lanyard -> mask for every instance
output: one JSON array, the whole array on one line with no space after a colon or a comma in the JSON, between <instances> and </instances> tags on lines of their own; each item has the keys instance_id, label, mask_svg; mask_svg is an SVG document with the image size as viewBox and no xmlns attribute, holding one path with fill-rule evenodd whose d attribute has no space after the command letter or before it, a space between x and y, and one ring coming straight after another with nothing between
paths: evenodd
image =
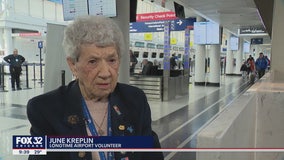
<instances>
[{"instance_id":1,"label":"lanyard","mask_svg":"<svg viewBox=\"0 0 284 160\"><path fill-rule=\"evenodd\" d=\"M93 121L90 113L88 109L85 101L83 97L82 99L83 113L84 115L87 120L87 124L90 131L93 137L94 136L99 136ZM108 103L108 109L107 132L107 136L111 136L111 118L110 111L111 113L110 108L110 103ZM108 152L107 155L107 159L104 152L99 152L100 160L112 160L113 155L112 152Z\"/></svg>"}]
</instances>

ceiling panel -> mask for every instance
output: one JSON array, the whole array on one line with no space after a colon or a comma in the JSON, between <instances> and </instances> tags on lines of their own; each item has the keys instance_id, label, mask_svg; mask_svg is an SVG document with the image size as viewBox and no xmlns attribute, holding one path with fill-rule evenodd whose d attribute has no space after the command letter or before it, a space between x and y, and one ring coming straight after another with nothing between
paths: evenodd
<instances>
[{"instance_id":1,"label":"ceiling panel","mask_svg":"<svg viewBox=\"0 0 284 160\"><path fill-rule=\"evenodd\" d=\"M191 9L198 15L208 20L210 20L220 24L223 27L227 29L234 34L238 36L238 29L241 27L254 26L263 25L262 20L260 16L257 8L253 0L174 0L183 4L187 8ZM261 35L265 39L265 43L270 43L270 37L267 35L265 36ZM248 42L253 36L247 36L245 38ZM189 14L185 16L190 16Z\"/></svg>"},{"instance_id":2,"label":"ceiling panel","mask_svg":"<svg viewBox=\"0 0 284 160\"><path fill-rule=\"evenodd\" d=\"M246 41L250 41L251 38L262 37L265 44L271 44L271 38L269 35L271 31L273 6L274 0L148 0L150 1L159 4L164 1L168 4L166 7L173 10L173 1L177 2L185 7L185 17L194 17L199 16L204 18L207 20L213 21L220 24L224 28L228 30L232 33L237 36L242 36ZM252 27L254 26L262 26L267 29L269 34L263 35L248 35L246 36L242 35L238 35L239 29L245 27ZM267 22L264 27L263 21ZM264 20L260 16L261 14ZM257 2L257 5L254 3Z\"/></svg>"}]
</instances>

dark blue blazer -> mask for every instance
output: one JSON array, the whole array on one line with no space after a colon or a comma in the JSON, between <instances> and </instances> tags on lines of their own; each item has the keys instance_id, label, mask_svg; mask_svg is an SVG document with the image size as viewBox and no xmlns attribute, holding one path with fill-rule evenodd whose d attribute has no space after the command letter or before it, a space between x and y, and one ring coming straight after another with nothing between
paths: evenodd
<instances>
[{"instance_id":1,"label":"dark blue blazer","mask_svg":"<svg viewBox=\"0 0 284 160\"><path fill-rule=\"evenodd\" d=\"M79 87L78 82L73 81L67 85L69 86L63 86L53 91L40 95L29 100L27 108L27 113L31 126L30 132L32 136L41 136L46 135L50 136L65 135L78 135L85 136L87 135L85 121L82 109L82 96ZM152 130L151 125L151 115L150 108L145 95L143 91L133 86L118 83L114 91L109 97L109 101L111 108L111 114L112 136L154 136L154 148L160 148L158 137ZM49 152L44 156L30 156L28 160L91 160L91 152ZM134 160L158 160L163 159L163 154L160 152L151 152L147 153L137 152L125 153L115 152L115 159L118 160L123 159L124 156ZM123 124L127 127L130 126L135 130L132 131L126 130L122 131L118 129L118 126ZM112 106L117 106L121 114L119 115Z\"/></svg>"}]
</instances>

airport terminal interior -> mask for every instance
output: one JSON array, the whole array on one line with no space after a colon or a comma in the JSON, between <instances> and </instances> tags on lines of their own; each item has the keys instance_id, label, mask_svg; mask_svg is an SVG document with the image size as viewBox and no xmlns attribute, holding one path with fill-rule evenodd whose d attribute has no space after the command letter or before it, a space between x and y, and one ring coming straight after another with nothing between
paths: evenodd
<instances>
[{"instance_id":1,"label":"airport terminal interior","mask_svg":"<svg viewBox=\"0 0 284 160\"><path fill-rule=\"evenodd\" d=\"M120 23L130 22L128 31L124 36L129 37L129 47L138 61L133 72L129 72L129 60L128 53L122 57L119 81L138 87L145 92L151 109L152 128L158 135L162 148L168 149L163 152L165 160L230 160L234 159L251 160L284 159L284 128L281 123L284 119L284 78L282 58L284 36L283 27L284 4L282 0L272 0L268 2L263 0L134 0L108 0L98 2L104 12L112 11L115 21L119 22L119 27L129 26ZM0 28L0 88L0 160L28 160L28 155L13 155L12 146L12 135L29 135L30 127L26 112L28 99L66 84L73 79L72 74L68 70L60 43L63 30L66 25L71 22L75 15L68 11L75 9L82 9L95 2L90 0L83 1L53 0L14 0L8 1L0 0L1 19ZM3 59L16 48L27 61L22 65L23 69L20 78L21 90L12 90L9 66ZM267 58L267 66L264 77L259 77L259 73L255 71L249 74L240 70L243 63L247 63L250 56L257 60L262 52ZM142 73L145 60L152 62L153 67L149 74ZM177 65L167 70L172 55ZM130 14L130 21L122 16ZM130 8L130 12L125 12L125 7ZM117 9L103 8L103 5Z\"/></svg>"},{"instance_id":2,"label":"airport terminal interior","mask_svg":"<svg viewBox=\"0 0 284 160\"><path fill-rule=\"evenodd\" d=\"M221 83L220 87L214 87L196 86L191 82L188 87L189 93L188 95L180 96L173 100L166 102L151 100L149 102L151 109L153 130L156 131L159 136L162 147L169 148L181 148L196 147L196 136L202 128L206 126L211 121L221 112L237 97L244 92L251 86L250 82L239 77L231 77L221 76ZM36 95L43 93L43 89L41 86L39 78L38 80L30 82L30 89L23 88L23 90L17 91L13 91L1 92L1 127L1 160L20 160L27 159L27 156L13 156L11 149L12 140L11 135L29 135L30 124L27 119L26 112L26 104L28 100ZM170 159L174 160L179 159L187 160L196 158L194 152L165 152L165 159ZM9 76L5 76L6 79L9 80Z\"/></svg>"}]
</instances>

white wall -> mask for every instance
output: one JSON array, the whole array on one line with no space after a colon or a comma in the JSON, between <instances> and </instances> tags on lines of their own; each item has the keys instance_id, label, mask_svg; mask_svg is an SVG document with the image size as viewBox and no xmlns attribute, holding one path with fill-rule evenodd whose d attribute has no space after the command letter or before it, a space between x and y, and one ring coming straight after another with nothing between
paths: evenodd
<instances>
[{"instance_id":1,"label":"white wall","mask_svg":"<svg viewBox=\"0 0 284 160\"><path fill-rule=\"evenodd\" d=\"M61 4L56 3L44 0L14 0L14 8L11 8L12 11L16 14L23 15L27 15L31 17L32 18L41 18L46 20L57 21L63 21L63 9Z\"/></svg>"},{"instance_id":2,"label":"white wall","mask_svg":"<svg viewBox=\"0 0 284 160\"><path fill-rule=\"evenodd\" d=\"M61 25L52 24L48 24L47 29L48 29L47 42L46 58L45 73L44 78L45 76L44 83L44 92L47 92L52 90L60 86L61 86L61 71L63 70L65 71L65 75L66 83L67 85L72 79L72 74L70 70L66 61L66 56L63 49L62 44L64 34L64 30L65 26Z\"/></svg>"},{"instance_id":3,"label":"white wall","mask_svg":"<svg viewBox=\"0 0 284 160\"><path fill-rule=\"evenodd\" d=\"M14 0L14 7L13 12L14 10L15 14L28 15L29 15L29 0Z\"/></svg>"},{"instance_id":4,"label":"white wall","mask_svg":"<svg viewBox=\"0 0 284 160\"><path fill-rule=\"evenodd\" d=\"M44 7L42 1L34 0L30 0L30 5L29 3L30 11L29 9L30 13L31 18L32 17L39 18L43 18L43 14L42 13L44 9Z\"/></svg>"},{"instance_id":5,"label":"white wall","mask_svg":"<svg viewBox=\"0 0 284 160\"><path fill-rule=\"evenodd\" d=\"M20 37L19 35L15 34L11 37L11 41L6 40L0 41L0 46L11 46L10 49L4 47L0 48L5 51L5 55L12 54L7 52L14 48L18 48L20 54L24 55L28 62L35 62L39 63L39 56L35 56L39 53L38 45L38 41L44 41L44 45L45 43L46 35L46 31L47 23L61 24L64 25L68 22L63 22L63 12L62 5L60 4L44 0L13 0L9 1L5 1L6 3L3 8L4 14L1 14L0 17L7 21L0 21L0 27L3 33L3 28L12 28L24 30L31 30L40 32L42 34L39 36L30 36ZM43 60L45 60L44 56L45 56L45 44L42 51ZM4 34L0 34L0 36L4 37ZM9 45L6 43L13 43ZM1 40L4 38L0 38Z\"/></svg>"}]
</instances>

